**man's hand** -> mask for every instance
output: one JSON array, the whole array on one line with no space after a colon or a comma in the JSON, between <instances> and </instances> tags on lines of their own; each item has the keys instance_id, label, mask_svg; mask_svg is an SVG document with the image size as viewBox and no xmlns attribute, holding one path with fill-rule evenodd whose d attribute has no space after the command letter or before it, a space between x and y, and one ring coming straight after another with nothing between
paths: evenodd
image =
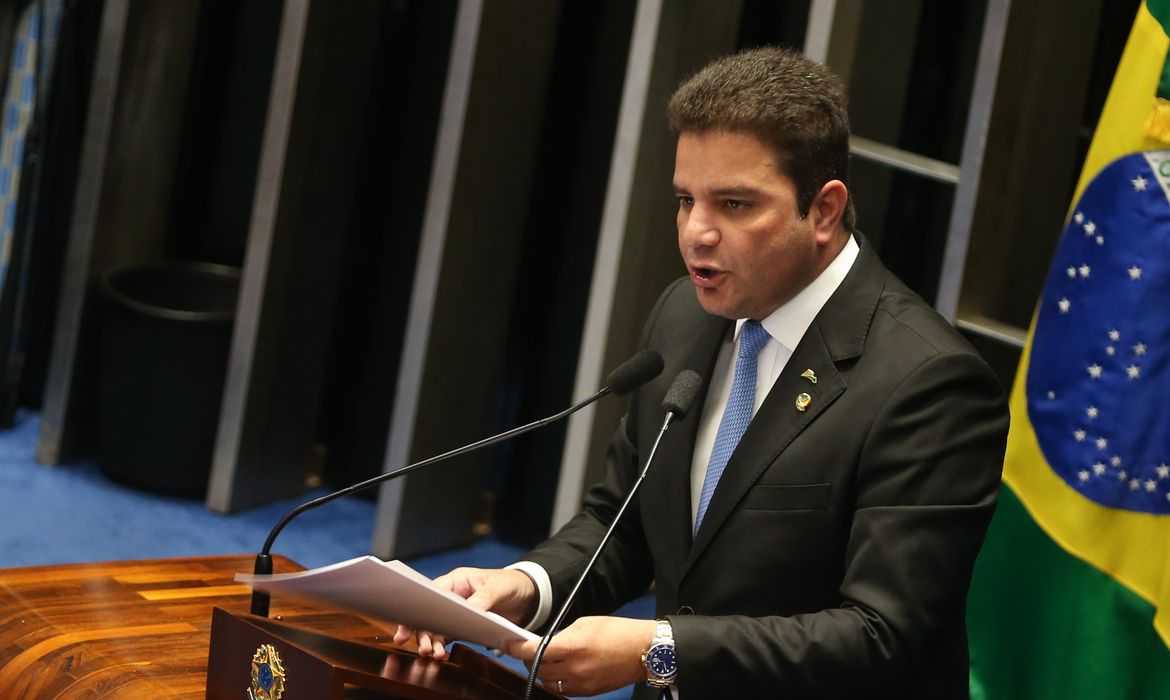
<instances>
[{"instance_id":1,"label":"man's hand","mask_svg":"<svg viewBox=\"0 0 1170 700\"><path fill-rule=\"evenodd\" d=\"M562 689L565 695L593 695L646 680L646 673L640 659L643 652L648 648L656 633L656 622L652 620L639 620L615 617L582 617L551 639L543 657L538 676L549 688ZM540 641L512 642L505 647L505 652L531 665Z\"/></svg>"},{"instance_id":2,"label":"man's hand","mask_svg":"<svg viewBox=\"0 0 1170 700\"><path fill-rule=\"evenodd\" d=\"M435 585L452 591L480 609L492 611L519 625L527 623L535 612L538 602L538 593L535 585L529 577L521 571L510 569L481 569L462 567L434 579ZM445 639L426 631L417 631L418 652L420 656L431 656L441 660L446 658ZM393 639L396 644L404 644L416 631L412 629L400 624Z\"/></svg>"}]
</instances>

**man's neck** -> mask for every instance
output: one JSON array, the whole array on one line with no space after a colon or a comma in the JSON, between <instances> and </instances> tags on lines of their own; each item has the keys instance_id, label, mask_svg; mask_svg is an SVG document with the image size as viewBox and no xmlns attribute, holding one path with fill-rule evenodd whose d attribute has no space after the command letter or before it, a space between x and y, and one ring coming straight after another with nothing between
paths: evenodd
<instances>
[{"instance_id":1,"label":"man's neck","mask_svg":"<svg viewBox=\"0 0 1170 700\"><path fill-rule=\"evenodd\" d=\"M859 247L850 234L842 242L835 255L813 280L792 298L759 320L773 337L790 349L794 348L817 314L847 275L858 255ZM741 319L736 325L737 333L742 324Z\"/></svg>"}]
</instances>

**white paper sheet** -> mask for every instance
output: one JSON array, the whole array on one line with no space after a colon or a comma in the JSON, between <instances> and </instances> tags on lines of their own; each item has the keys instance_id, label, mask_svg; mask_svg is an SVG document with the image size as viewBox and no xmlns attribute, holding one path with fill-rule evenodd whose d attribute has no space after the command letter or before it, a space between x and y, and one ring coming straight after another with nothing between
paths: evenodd
<instances>
[{"instance_id":1,"label":"white paper sheet","mask_svg":"<svg viewBox=\"0 0 1170 700\"><path fill-rule=\"evenodd\" d=\"M269 593L275 598L286 597L318 603L388 622L394 622L439 633L451 640L471 641L492 648L499 648L509 640L536 640L540 638L496 614L479 610L454 593L438 588L426 577L399 561L384 562L374 556L365 556L302 572L270 575L237 574L235 580Z\"/></svg>"}]
</instances>

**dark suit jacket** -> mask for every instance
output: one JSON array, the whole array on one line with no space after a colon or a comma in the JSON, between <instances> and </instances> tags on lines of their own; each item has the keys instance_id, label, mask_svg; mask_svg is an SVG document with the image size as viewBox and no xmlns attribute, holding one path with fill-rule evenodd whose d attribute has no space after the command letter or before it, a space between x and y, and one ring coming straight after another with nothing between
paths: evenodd
<instances>
[{"instance_id":1,"label":"dark suit jacket","mask_svg":"<svg viewBox=\"0 0 1170 700\"><path fill-rule=\"evenodd\" d=\"M733 453L693 542L690 523L690 470L699 406L668 431L638 496L580 596L572 616L607 613L655 585L658 615L672 622L680 668L677 684L684 700L735 697L944 699L968 697L968 657L964 613L971 571L996 501L1009 418L1002 389L990 369L944 319L894 277L860 236L861 251L854 266L807 331ZM678 372L691 368L708 377L731 322L705 314L685 278L666 289L647 322L642 344L663 354L665 372L636 393L609 449L607 478L588 493L583 512L527 557L549 571L556 599L562 601L627 493L662 422L661 399ZM797 411L793 401L803 391L813 398L806 411ZM808 368L816 372L816 385L799 376Z\"/></svg>"}]
</instances>

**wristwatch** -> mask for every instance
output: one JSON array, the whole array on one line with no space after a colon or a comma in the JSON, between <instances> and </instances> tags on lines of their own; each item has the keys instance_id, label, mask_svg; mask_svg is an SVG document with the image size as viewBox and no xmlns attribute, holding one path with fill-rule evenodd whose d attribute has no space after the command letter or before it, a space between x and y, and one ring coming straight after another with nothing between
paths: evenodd
<instances>
[{"instance_id":1,"label":"wristwatch","mask_svg":"<svg viewBox=\"0 0 1170 700\"><path fill-rule=\"evenodd\" d=\"M647 673L647 685L657 688L665 688L674 684L678 673L678 667L672 630L670 623L666 620L658 620L656 635L652 640L649 648L640 656Z\"/></svg>"}]
</instances>

